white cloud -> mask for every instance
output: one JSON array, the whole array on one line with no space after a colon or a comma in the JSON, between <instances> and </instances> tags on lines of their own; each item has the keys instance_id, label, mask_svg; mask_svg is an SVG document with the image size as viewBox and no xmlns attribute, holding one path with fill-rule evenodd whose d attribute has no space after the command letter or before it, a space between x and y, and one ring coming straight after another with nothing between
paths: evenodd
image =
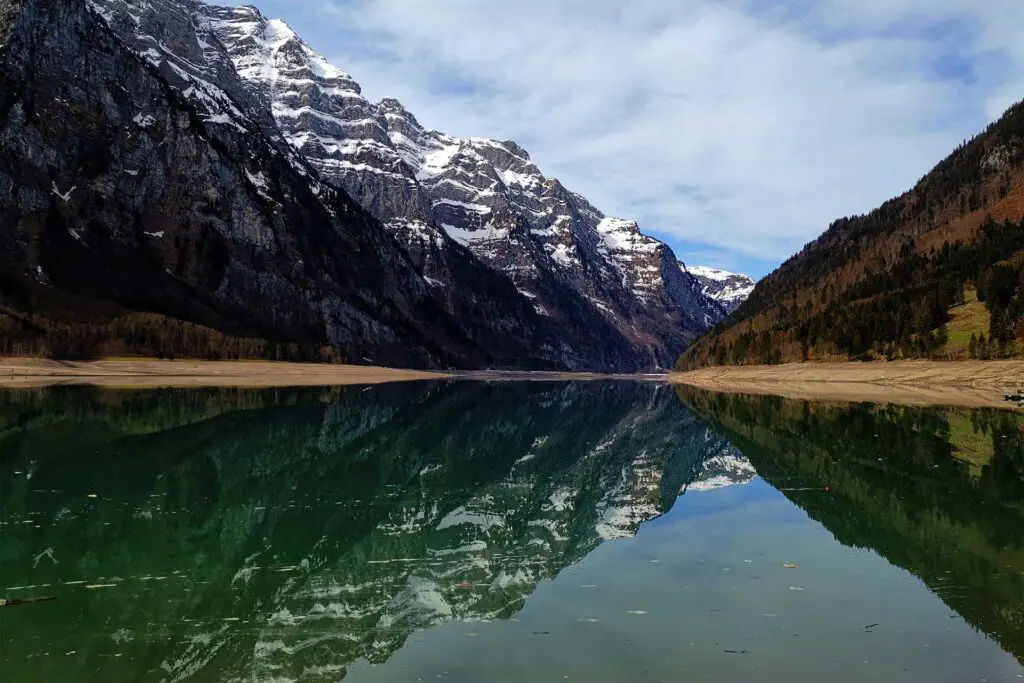
<instances>
[{"instance_id":1,"label":"white cloud","mask_svg":"<svg viewBox=\"0 0 1024 683\"><path fill-rule=\"evenodd\" d=\"M810 0L795 1L647 0L626 3L608 0L518 0L514 2L475 0L361 0L293 3L266 1L263 8L292 22L308 41L360 81L369 97L397 96L426 125L460 135L480 135L520 141L547 175L557 177L608 214L638 217L642 226L704 251L726 251L733 263L782 260L842 215L866 211L908 187L955 146L1024 95L1023 3L1018 0Z\"/></svg>"}]
</instances>

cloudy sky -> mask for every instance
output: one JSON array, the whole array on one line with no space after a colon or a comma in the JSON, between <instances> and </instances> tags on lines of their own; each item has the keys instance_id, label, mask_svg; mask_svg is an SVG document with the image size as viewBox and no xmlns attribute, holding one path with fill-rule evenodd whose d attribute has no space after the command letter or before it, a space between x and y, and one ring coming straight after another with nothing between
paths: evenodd
<instances>
[{"instance_id":1,"label":"cloudy sky","mask_svg":"<svg viewBox=\"0 0 1024 683\"><path fill-rule=\"evenodd\" d=\"M1024 95L1024 0L446 0L254 0L265 14L284 19L317 50L360 82L368 98L397 97L427 126L458 135L514 139L526 148L544 173L587 197L606 214L639 219L642 229L669 242L683 260L763 275L826 228L834 218L867 211L908 188L960 142L978 132Z\"/></svg>"}]
</instances>

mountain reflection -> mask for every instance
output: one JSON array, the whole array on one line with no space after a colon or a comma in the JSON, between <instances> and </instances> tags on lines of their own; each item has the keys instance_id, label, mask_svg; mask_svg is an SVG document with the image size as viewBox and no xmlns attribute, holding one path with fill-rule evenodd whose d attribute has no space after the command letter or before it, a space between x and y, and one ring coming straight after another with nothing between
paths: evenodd
<instances>
[{"instance_id":1,"label":"mountain reflection","mask_svg":"<svg viewBox=\"0 0 1024 683\"><path fill-rule=\"evenodd\" d=\"M355 659L384 662L416 631L452 620L506 619L516 614L538 583L579 561L606 540L633 535L641 524L668 511L681 491L702 476L705 460L719 463L708 486L722 485L723 477L750 478L732 447L694 418L668 387L642 384L439 383L322 390L102 392L76 388L0 395L0 597L58 596L55 603L0 614L0 663L6 680L59 680L72 670L77 680L337 681Z\"/></svg>"},{"instance_id":2,"label":"mountain reflection","mask_svg":"<svg viewBox=\"0 0 1024 683\"><path fill-rule=\"evenodd\" d=\"M679 396L695 414L728 438L751 461L758 474L830 531L844 545L872 549L893 564L910 571L962 617L1024 663L1024 416L1008 411L917 408L855 404L821 404L777 398L716 394L680 387Z\"/></svg>"}]
</instances>

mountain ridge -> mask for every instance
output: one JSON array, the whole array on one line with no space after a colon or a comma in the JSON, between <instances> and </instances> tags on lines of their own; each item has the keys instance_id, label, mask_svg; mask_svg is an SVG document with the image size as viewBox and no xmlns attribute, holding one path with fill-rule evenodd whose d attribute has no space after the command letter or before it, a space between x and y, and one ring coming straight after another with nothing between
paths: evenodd
<instances>
[{"instance_id":1,"label":"mountain ridge","mask_svg":"<svg viewBox=\"0 0 1024 683\"><path fill-rule=\"evenodd\" d=\"M422 244L444 242L446 237L465 247L494 270L507 276L542 315L558 318L586 312L582 325L597 329L610 325L636 346L652 348L654 363L664 364L662 347L674 347L721 318L720 310L701 295L697 282L676 265L670 247L642 234L635 221L607 218L583 197L564 188L558 180L545 177L525 150L515 142L481 137L461 138L426 128L399 101L388 97L374 104L364 98L359 84L344 71L332 66L281 20L267 18L256 8L207 6L204 11L242 76L271 103L278 126L327 181L343 189L389 226L412 253L422 253ZM423 258L429 270L430 253Z\"/></svg>"},{"instance_id":2,"label":"mountain ridge","mask_svg":"<svg viewBox=\"0 0 1024 683\"><path fill-rule=\"evenodd\" d=\"M344 361L395 365L629 371L667 367L688 343L723 316L664 244L642 234L634 221L607 218L581 197L543 175L517 143L479 138L460 139L425 129L394 99L371 105L348 74L330 65L279 20L268 20L254 8L220 7L191 0L96 0L48 15L37 0L19 0L8 7L3 54L9 93L1 125L7 126L0 232L18 257L0 266L0 324L5 352L91 355L107 348L130 354L166 347L178 355L195 355L192 322L210 341L202 353L218 357L315 358L333 346ZM50 55L22 52L45 38L27 17L49 16L65 43L49 43ZM159 342L140 343L132 329L136 313L156 314ZM166 102L171 102L189 143L169 147ZM26 105L51 114L56 126L20 116ZM152 82L140 91L121 87L137 74ZM85 73L72 62L93 63L103 53L99 69ZM87 84L107 100L84 94L71 79ZM47 145L42 157L35 147L41 134Z\"/></svg>"},{"instance_id":3,"label":"mountain ridge","mask_svg":"<svg viewBox=\"0 0 1024 683\"><path fill-rule=\"evenodd\" d=\"M113 3L74 3L57 8L36 0L18 0L4 16L0 108L0 236L6 247L0 261L0 336L6 353L88 355L110 346L130 353L160 347L157 353L196 354L191 322L211 329L203 333L215 338L214 358L238 358L246 347L250 356L310 360L328 344L348 362L427 367L477 367L489 362L525 366L568 367L546 322L499 290L503 283L481 272L474 292L445 309L392 236L345 194L321 182L232 75L234 65L211 57L214 38L195 25L179 3L164 2L119 5L126 13L115 16ZM167 32L159 40L141 34L126 42L114 28L151 24ZM142 332L133 312L154 314L159 321ZM204 76L220 74L217 86ZM237 337L259 338L241 345Z\"/></svg>"}]
</instances>

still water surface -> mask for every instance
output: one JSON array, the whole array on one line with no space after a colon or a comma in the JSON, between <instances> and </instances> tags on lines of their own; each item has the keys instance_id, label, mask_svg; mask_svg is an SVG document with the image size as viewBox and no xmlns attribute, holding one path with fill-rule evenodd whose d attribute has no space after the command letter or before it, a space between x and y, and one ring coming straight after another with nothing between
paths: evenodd
<instances>
[{"instance_id":1,"label":"still water surface","mask_svg":"<svg viewBox=\"0 0 1024 683\"><path fill-rule=\"evenodd\" d=\"M0 598L56 597L55 601L0 608L0 678L21 683L149 681L705 681L1019 681L1024 668L1024 419L1011 412L886 407L716 395L647 383L462 383L452 382L316 390L103 392L81 388L0 394Z\"/></svg>"}]
</instances>

